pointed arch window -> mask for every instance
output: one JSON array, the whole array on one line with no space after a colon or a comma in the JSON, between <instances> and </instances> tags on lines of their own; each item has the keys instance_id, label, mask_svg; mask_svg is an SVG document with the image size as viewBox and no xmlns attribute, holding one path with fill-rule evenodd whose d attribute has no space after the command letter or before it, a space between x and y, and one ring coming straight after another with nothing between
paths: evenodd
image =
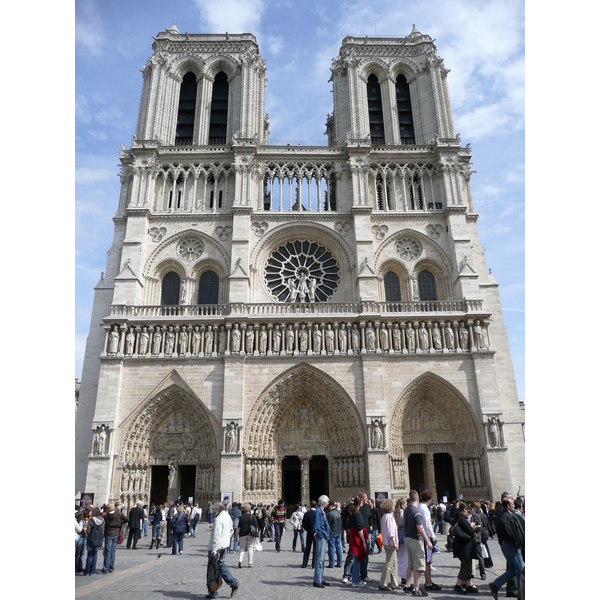
<instances>
[{"instance_id":1,"label":"pointed arch window","mask_svg":"<svg viewBox=\"0 0 600 600\"><path fill-rule=\"evenodd\" d=\"M399 278L397 274L391 271L389 271L384 277L385 299L386 302L398 302L401 300L400 291L400 282Z\"/></svg>"},{"instance_id":2,"label":"pointed arch window","mask_svg":"<svg viewBox=\"0 0 600 600\"><path fill-rule=\"evenodd\" d=\"M213 84L211 107L209 131L209 145L218 145L226 143L228 107L229 85L225 72L219 72L215 77Z\"/></svg>"},{"instance_id":3,"label":"pointed arch window","mask_svg":"<svg viewBox=\"0 0 600 600\"><path fill-rule=\"evenodd\" d=\"M424 270L419 273L418 278L419 295L421 301L437 301L437 296L434 276L427 270Z\"/></svg>"},{"instance_id":4,"label":"pointed arch window","mask_svg":"<svg viewBox=\"0 0 600 600\"><path fill-rule=\"evenodd\" d=\"M384 184L384 180L381 174L378 174L376 180L377 208L380 210L391 210L391 206L390 185L386 178L385 185Z\"/></svg>"},{"instance_id":5,"label":"pointed arch window","mask_svg":"<svg viewBox=\"0 0 600 600\"><path fill-rule=\"evenodd\" d=\"M200 278L198 289L198 304L212 304L210 305L218 304L219 288L219 279L217 274L213 271L204 271Z\"/></svg>"},{"instance_id":6,"label":"pointed arch window","mask_svg":"<svg viewBox=\"0 0 600 600\"><path fill-rule=\"evenodd\" d=\"M183 78L180 89L175 145L192 145L193 139L197 86L196 77L192 72L188 72Z\"/></svg>"},{"instance_id":7,"label":"pointed arch window","mask_svg":"<svg viewBox=\"0 0 600 600\"><path fill-rule=\"evenodd\" d=\"M415 134L409 85L405 76L401 74L396 78L396 96L401 144L415 144Z\"/></svg>"},{"instance_id":8,"label":"pointed arch window","mask_svg":"<svg viewBox=\"0 0 600 600\"><path fill-rule=\"evenodd\" d=\"M423 196L421 182L419 175L415 175L412 179L410 183L409 190L410 204L411 210L423 210Z\"/></svg>"},{"instance_id":9,"label":"pointed arch window","mask_svg":"<svg viewBox=\"0 0 600 600\"><path fill-rule=\"evenodd\" d=\"M180 276L176 272L172 271L166 274L163 279L162 286L161 305L168 306L178 305L179 301L180 287Z\"/></svg>"},{"instance_id":10,"label":"pointed arch window","mask_svg":"<svg viewBox=\"0 0 600 600\"><path fill-rule=\"evenodd\" d=\"M371 142L374 145L381 145L385 144L384 124L383 117L382 99L380 85L376 75L372 74L367 81L367 95L369 119Z\"/></svg>"}]
</instances>

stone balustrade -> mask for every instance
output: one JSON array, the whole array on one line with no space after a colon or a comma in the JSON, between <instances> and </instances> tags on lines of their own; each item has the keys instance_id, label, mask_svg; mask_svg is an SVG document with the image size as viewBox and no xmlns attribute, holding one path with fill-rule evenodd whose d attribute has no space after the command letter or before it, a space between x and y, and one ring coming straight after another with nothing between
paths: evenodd
<instances>
[{"instance_id":1,"label":"stone balustrade","mask_svg":"<svg viewBox=\"0 0 600 600\"><path fill-rule=\"evenodd\" d=\"M388 319L370 318L301 321L296 318L293 322L244 322L180 323L174 324L152 323L132 324L126 322L105 324L106 334L102 358L166 358L214 357L234 355L249 356L296 356L369 354L409 355L487 352L490 348L488 316L473 317L469 315L461 318L421 317Z\"/></svg>"}]
</instances>

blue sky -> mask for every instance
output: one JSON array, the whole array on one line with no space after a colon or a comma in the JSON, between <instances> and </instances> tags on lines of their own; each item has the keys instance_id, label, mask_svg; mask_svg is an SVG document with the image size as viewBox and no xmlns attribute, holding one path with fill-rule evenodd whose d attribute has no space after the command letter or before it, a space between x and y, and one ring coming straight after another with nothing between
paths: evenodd
<instances>
[{"instance_id":1,"label":"blue sky","mask_svg":"<svg viewBox=\"0 0 600 600\"><path fill-rule=\"evenodd\" d=\"M119 194L118 164L119 144L129 146L136 124L142 81L140 70L152 52L152 36L176 23L182 33L253 32L267 66L266 110L270 118L271 140L312 140L324 142L325 118L332 109L330 66L345 34L407 36L414 23L421 32L432 36L449 72L448 81L455 126L464 144L471 143L474 174L471 181L480 234L487 262L498 282L520 399L525 401L525 199L525 11L523 1L440 1L304 2L265 0L199 0L151 1L76 0L75 11L75 377L81 377L84 348L90 322L94 286L105 269L106 253L112 243L113 221Z\"/></svg>"}]
</instances>

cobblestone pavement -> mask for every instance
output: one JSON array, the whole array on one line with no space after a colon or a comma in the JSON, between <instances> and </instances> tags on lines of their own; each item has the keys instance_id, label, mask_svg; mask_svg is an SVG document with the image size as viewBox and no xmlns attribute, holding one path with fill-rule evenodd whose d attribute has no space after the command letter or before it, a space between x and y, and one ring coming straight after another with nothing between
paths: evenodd
<instances>
[{"instance_id":1,"label":"cobblestone pavement","mask_svg":"<svg viewBox=\"0 0 600 600\"><path fill-rule=\"evenodd\" d=\"M196 538L184 538L183 555L172 555L170 547L150 550L150 537L141 537L136 551L126 549L125 544L117 547L115 572L108 575L97 574L91 577L75 576L76 597L91 600L120 599L118 600L167 598L189 600L203 598L206 593L207 546L209 531L207 524L200 524ZM299 546L295 553L291 549L293 534L289 529L282 539L282 552L276 553L273 543L263 542L263 551L255 553L253 569L237 567L237 554L228 554L226 563L234 577L238 578L240 585L236 598L299 600L307 597L328 600L357 597L361 599L396 596L413 597L400 591L384 592L377 590L385 553L370 555L368 574L373 581L363 588L355 588L341 583L343 568L328 568L327 552L325 562L325 580L331 583L330 587L322 589L312 588L313 574L312 568L301 569L302 555ZM432 580L442 586L442 591L428 593L430 597L441 600L455 599L459 596L453 590L460 563L444 550L445 536L439 536L441 552L434 555ZM481 581L477 575L473 581L480 590L479 597L491 597L487 583L503 572L505 562L496 540L488 542L495 566L487 572L487 581ZM230 598L230 587L224 583L218 594L222 598ZM102 550L98 552L97 573L102 570ZM506 597L505 587L499 597ZM421 587L425 581L422 575ZM247 556L244 561L247 566Z\"/></svg>"}]
</instances>

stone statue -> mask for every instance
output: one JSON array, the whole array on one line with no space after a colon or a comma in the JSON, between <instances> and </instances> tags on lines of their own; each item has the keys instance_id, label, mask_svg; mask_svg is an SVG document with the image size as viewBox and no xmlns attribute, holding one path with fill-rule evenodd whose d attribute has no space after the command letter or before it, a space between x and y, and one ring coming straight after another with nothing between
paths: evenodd
<instances>
[{"instance_id":1,"label":"stone statue","mask_svg":"<svg viewBox=\"0 0 600 600\"><path fill-rule=\"evenodd\" d=\"M383 324L380 329L380 345L382 350L384 351L388 351L389 349L389 337L387 329Z\"/></svg>"},{"instance_id":2,"label":"stone statue","mask_svg":"<svg viewBox=\"0 0 600 600\"><path fill-rule=\"evenodd\" d=\"M482 485L482 481L480 464L478 459L474 459L475 482L477 487L481 487Z\"/></svg>"},{"instance_id":3,"label":"stone statue","mask_svg":"<svg viewBox=\"0 0 600 600\"><path fill-rule=\"evenodd\" d=\"M300 352L307 352L308 346L308 335L304 324L302 324L298 335L299 335L299 346Z\"/></svg>"},{"instance_id":4,"label":"stone statue","mask_svg":"<svg viewBox=\"0 0 600 600\"><path fill-rule=\"evenodd\" d=\"M121 491L123 492L127 491L128 487L129 477L129 473L127 469L124 469L122 474L121 485Z\"/></svg>"},{"instance_id":5,"label":"stone statue","mask_svg":"<svg viewBox=\"0 0 600 600\"><path fill-rule=\"evenodd\" d=\"M228 425L226 445L226 453L232 453L237 450L237 425L233 422Z\"/></svg>"},{"instance_id":6,"label":"stone statue","mask_svg":"<svg viewBox=\"0 0 600 600\"><path fill-rule=\"evenodd\" d=\"M468 331L461 322L461 325L459 329L459 334L460 346L463 351L467 351L468 349L468 340L469 336Z\"/></svg>"},{"instance_id":7,"label":"stone statue","mask_svg":"<svg viewBox=\"0 0 600 600\"><path fill-rule=\"evenodd\" d=\"M302 272L299 276L298 295L300 302L305 302L307 294L309 290L306 278L306 274Z\"/></svg>"},{"instance_id":8,"label":"stone statue","mask_svg":"<svg viewBox=\"0 0 600 600\"><path fill-rule=\"evenodd\" d=\"M187 304L187 281L184 279L181 284L180 297L180 299L179 304L182 305Z\"/></svg>"},{"instance_id":9,"label":"stone statue","mask_svg":"<svg viewBox=\"0 0 600 600\"><path fill-rule=\"evenodd\" d=\"M249 459L246 460L245 469L245 481L246 489L252 489L251 476L251 464Z\"/></svg>"},{"instance_id":10,"label":"stone statue","mask_svg":"<svg viewBox=\"0 0 600 600\"><path fill-rule=\"evenodd\" d=\"M400 488L400 468L398 463L394 461L393 466L393 482L395 490Z\"/></svg>"},{"instance_id":11,"label":"stone statue","mask_svg":"<svg viewBox=\"0 0 600 600\"><path fill-rule=\"evenodd\" d=\"M310 278L310 276L307 280L308 286L308 294L310 302L315 302L317 283L317 282L316 278Z\"/></svg>"},{"instance_id":12,"label":"stone statue","mask_svg":"<svg viewBox=\"0 0 600 600\"><path fill-rule=\"evenodd\" d=\"M437 323L435 323L432 332L433 345L435 350L442 350L442 345L440 328L439 330Z\"/></svg>"},{"instance_id":13,"label":"stone statue","mask_svg":"<svg viewBox=\"0 0 600 600\"><path fill-rule=\"evenodd\" d=\"M211 326L209 326L206 332L205 337L205 348L204 353L208 355L212 353L213 347L214 334L212 330Z\"/></svg>"},{"instance_id":14,"label":"stone statue","mask_svg":"<svg viewBox=\"0 0 600 600\"><path fill-rule=\"evenodd\" d=\"M264 326L261 326L261 329L259 333L259 352L262 354L266 354L267 350L267 340L268 338L267 333Z\"/></svg>"},{"instance_id":15,"label":"stone statue","mask_svg":"<svg viewBox=\"0 0 600 600\"><path fill-rule=\"evenodd\" d=\"M400 330L397 325L398 324L394 324L394 327L392 335L393 343L393 347L395 351L397 351L401 349L401 335Z\"/></svg>"},{"instance_id":16,"label":"stone statue","mask_svg":"<svg viewBox=\"0 0 600 600\"><path fill-rule=\"evenodd\" d=\"M492 417L489 420L489 439L491 447L499 447L499 431L498 420L496 417Z\"/></svg>"},{"instance_id":17,"label":"stone statue","mask_svg":"<svg viewBox=\"0 0 600 600\"><path fill-rule=\"evenodd\" d=\"M159 330L158 329L154 332L154 336L152 339L152 354L159 354L160 352L160 344L162 340L162 336Z\"/></svg>"},{"instance_id":18,"label":"stone statue","mask_svg":"<svg viewBox=\"0 0 600 600\"><path fill-rule=\"evenodd\" d=\"M146 485L146 481L147 473L146 469L142 469L140 476L140 482L139 491L141 492L145 491Z\"/></svg>"},{"instance_id":19,"label":"stone statue","mask_svg":"<svg viewBox=\"0 0 600 600\"><path fill-rule=\"evenodd\" d=\"M468 462L469 473L469 477L471 484L472 488L476 486L476 480L474 470L474 460L472 459L471 458Z\"/></svg>"},{"instance_id":20,"label":"stone statue","mask_svg":"<svg viewBox=\"0 0 600 600\"><path fill-rule=\"evenodd\" d=\"M235 324L231 334L232 340L232 352L236 352L236 353L240 351L241 343L241 333L239 329L237 324Z\"/></svg>"},{"instance_id":21,"label":"stone statue","mask_svg":"<svg viewBox=\"0 0 600 600\"><path fill-rule=\"evenodd\" d=\"M223 328L219 330L218 337L218 353L220 354L224 354L226 350L227 338L227 334L226 330Z\"/></svg>"},{"instance_id":22,"label":"stone statue","mask_svg":"<svg viewBox=\"0 0 600 600\"><path fill-rule=\"evenodd\" d=\"M373 421L373 446L372 444L373 449L383 449L383 436L379 421Z\"/></svg>"},{"instance_id":23,"label":"stone statue","mask_svg":"<svg viewBox=\"0 0 600 600\"><path fill-rule=\"evenodd\" d=\"M483 339L483 333L482 328L478 319L473 327L473 332L476 349L483 349L485 346Z\"/></svg>"},{"instance_id":24,"label":"stone statue","mask_svg":"<svg viewBox=\"0 0 600 600\"><path fill-rule=\"evenodd\" d=\"M359 463L359 485L364 485L365 481L365 466L364 459L360 456Z\"/></svg>"},{"instance_id":25,"label":"stone statue","mask_svg":"<svg viewBox=\"0 0 600 600\"><path fill-rule=\"evenodd\" d=\"M169 467L168 486L171 490L174 486L177 472L177 468L173 462L171 461L168 466Z\"/></svg>"},{"instance_id":26,"label":"stone statue","mask_svg":"<svg viewBox=\"0 0 600 600\"><path fill-rule=\"evenodd\" d=\"M114 324L113 330L109 334L109 348L108 352L115 354L118 352L119 340L118 326Z\"/></svg>"},{"instance_id":27,"label":"stone statue","mask_svg":"<svg viewBox=\"0 0 600 600\"><path fill-rule=\"evenodd\" d=\"M446 326L445 331L446 346L448 350L454 350L454 334L452 329L449 322Z\"/></svg>"},{"instance_id":28,"label":"stone statue","mask_svg":"<svg viewBox=\"0 0 600 600\"><path fill-rule=\"evenodd\" d=\"M175 337L172 326L169 326L167 333L166 331L165 344L165 354L172 354L174 349Z\"/></svg>"},{"instance_id":29,"label":"stone statue","mask_svg":"<svg viewBox=\"0 0 600 600\"><path fill-rule=\"evenodd\" d=\"M409 323L407 328L406 331L406 339L407 347L409 351L414 351L415 349L415 332L410 323Z\"/></svg>"},{"instance_id":30,"label":"stone statue","mask_svg":"<svg viewBox=\"0 0 600 600\"><path fill-rule=\"evenodd\" d=\"M289 300L291 303L295 303L297 299L298 293L297 285L295 279L292 277L290 277L287 282L286 287L288 288L289 292Z\"/></svg>"},{"instance_id":31,"label":"stone statue","mask_svg":"<svg viewBox=\"0 0 600 600\"><path fill-rule=\"evenodd\" d=\"M138 354L144 355L148 353L149 345L149 334L145 325L140 334L139 339L139 343Z\"/></svg>"},{"instance_id":32,"label":"stone statue","mask_svg":"<svg viewBox=\"0 0 600 600\"><path fill-rule=\"evenodd\" d=\"M184 325L179 335L179 353L184 355L187 351L187 346L189 337Z\"/></svg>"},{"instance_id":33,"label":"stone statue","mask_svg":"<svg viewBox=\"0 0 600 600\"><path fill-rule=\"evenodd\" d=\"M135 335L133 332L133 328L129 328L128 332L126 336L125 345L125 355L129 355L133 354L135 339Z\"/></svg>"},{"instance_id":34,"label":"stone statue","mask_svg":"<svg viewBox=\"0 0 600 600\"><path fill-rule=\"evenodd\" d=\"M334 350L334 332L331 328L331 324L327 324L327 329L325 333L325 341L326 349L327 353L333 354Z\"/></svg>"},{"instance_id":35,"label":"stone statue","mask_svg":"<svg viewBox=\"0 0 600 600\"><path fill-rule=\"evenodd\" d=\"M252 326L248 326L246 330L246 346L245 351L249 354L253 352L254 350L254 331Z\"/></svg>"},{"instance_id":36,"label":"stone statue","mask_svg":"<svg viewBox=\"0 0 600 600\"><path fill-rule=\"evenodd\" d=\"M280 352L281 348L281 332L279 328L279 325L275 325L272 336L273 336L273 352Z\"/></svg>"},{"instance_id":37,"label":"stone statue","mask_svg":"<svg viewBox=\"0 0 600 600\"><path fill-rule=\"evenodd\" d=\"M192 341L192 354L197 355L202 351L201 344L201 333L198 326L194 326L194 331Z\"/></svg>"},{"instance_id":38,"label":"stone statue","mask_svg":"<svg viewBox=\"0 0 600 600\"><path fill-rule=\"evenodd\" d=\"M105 425L102 425L98 434L98 455L104 456L106 452L106 445L107 435Z\"/></svg>"},{"instance_id":39,"label":"stone statue","mask_svg":"<svg viewBox=\"0 0 600 600\"><path fill-rule=\"evenodd\" d=\"M360 352L360 333L359 329L355 326L354 326L351 334L352 350L355 352Z\"/></svg>"},{"instance_id":40,"label":"stone statue","mask_svg":"<svg viewBox=\"0 0 600 600\"><path fill-rule=\"evenodd\" d=\"M318 326L317 325L313 331L313 352L316 353L320 353L321 351L321 341L322 335L320 330Z\"/></svg>"},{"instance_id":41,"label":"stone statue","mask_svg":"<svg viewBox=\"0 0 600 600\"><path fill-rule=\"evenodd\" d=\"M413 301L419 301L420 299L418 282L417 278L413 276L411 279L412 283L413 299Z\"/></svg>"},{"instance_id":42,"label":"stone statue","mask_svg":"<svg viewBox=\"0 0 600 600\"><path fill-rule=\"evenodd\" d=\"M294 348L294 332L291 325L288 325L288 327L286 333L286 348L287 352L293 352Z\"/></svg>"},{"instance_id":43,"label":"stone statue","mask_svg":"<svg viewBox=\"0 0 600 600\"><path fill-rule=\"evenodd\" d=\"M367 350L370 351L375 351L375 332L371 324L369 323L367 328L366 331L366 338Z\"/></svg>"},{"instance_id":44,"label":"stone statue","mask_svg":"<svg viewBox=\"0 0 600 600\"><path fill-rule=\"evenodd\" d=\"M345 324L342 323L338 332L338 339L339 349L341 353L347 353L347 331L345 328Z\"/></svg>"},{"instance_id":45,"label":"stone statue","mask_svg":"<svg viewBox=\"0 0 600 600\"><path fill-rule=\"evenodd\" d=\"M428 333L424 326L423 325L419 331L419 335L420 347L422 351L428 350L429 348L429 344Z\"/></svg>"}]
</instances>

